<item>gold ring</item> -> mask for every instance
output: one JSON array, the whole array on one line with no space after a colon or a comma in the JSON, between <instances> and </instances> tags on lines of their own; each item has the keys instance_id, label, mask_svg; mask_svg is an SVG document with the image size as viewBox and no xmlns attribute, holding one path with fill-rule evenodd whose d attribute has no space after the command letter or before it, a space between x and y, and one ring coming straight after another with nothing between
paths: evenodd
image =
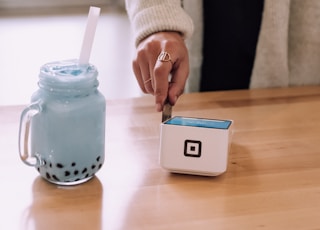
<instances>
[{"instance_id":1,"label":"gold ring","mask_svg":"<svg viewBox=\"0 0 320 230\"><path fill-rule=\"evenodd\" d=\"M149 82L150 80L151 82L151 78L150 78L146 80L145 79L144 84L145 84Z\"/></svg>"},{"instance_id":2,"label":"gold ring","mask_svg":"<svg viewBox=\"0 0 320 230\"><path fill-rule=\"evenodd\" d=\"M159 54L158 59L158 61L165 62L171 62L173 64L171 57L169 53L165 51L163 51Z\"/></svg>"}]
</instances>

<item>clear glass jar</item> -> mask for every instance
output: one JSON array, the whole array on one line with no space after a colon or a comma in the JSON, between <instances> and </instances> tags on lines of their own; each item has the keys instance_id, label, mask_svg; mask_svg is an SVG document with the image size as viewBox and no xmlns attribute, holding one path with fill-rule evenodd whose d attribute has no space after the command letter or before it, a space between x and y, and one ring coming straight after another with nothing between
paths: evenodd
<instances>
[{"instance_id":1,"label":"clear glass jar","mask_svg":"<svg viewBox=\"0 0 320 230\"><path fill-rule=\"evenodd\" d=\"M19 147L21 160L28 165L36 167L42 177L51 182L56 184L67 185L72 185L82 183L92 178L95 174L102 166L104 162L105 140L105 115L106 105L104 96L99 92L98 87L99 83L97 79L98 72L95 66L91 65L78 65L78 60L67 60L48 63L41 67L38 81L39 89L31 96L31 103L21 114L19 137Z\"/></svg>"}]
</instances>

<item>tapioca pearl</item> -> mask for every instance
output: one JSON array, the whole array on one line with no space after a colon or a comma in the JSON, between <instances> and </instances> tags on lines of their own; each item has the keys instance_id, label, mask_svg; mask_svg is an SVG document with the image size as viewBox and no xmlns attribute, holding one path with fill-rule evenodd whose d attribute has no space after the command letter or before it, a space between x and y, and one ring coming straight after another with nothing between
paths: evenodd
<instances>
[{"instance_id":1,"label":"tapioca pearl","mask_svg":"<svg viewBox=\"0 0 320 230\"><path fill-rule=\"evenodd\" d=\"M51 179L51 177L49 173L47 171L46 176L46 178L49 179Z\"/></svg>"},{"instance_id":2,"label":"tapioca pearl","mask_svg":"<svg viewBox=\"0 0 320 230\"><path fill-rule=\"evenodd\" d=\"M82 174L86 173L87 172L87 168L85 168L82 170Z\"/></svg>"},{"instance_id":3,"label":"tapioca pearl","mask_svg":"<svg viewBox=\"0 0 320 230\"><path fill-rule=\"evenodd\" d=\"M56 166L58 168L63 168L64 167L63 164L59 163L57 163Z\"/></svg>"},{"instance_id":4,"label":"tapioca pearl","mask_svg":"<svg viewBox=\"0 0 320 230\"><path fill-rule=\"evenodd\" d=\"M75 170L74 173L74 175L78 175L79 171L77 170Z\"/></svg>"},{"instance_id":5,"label":"tapioca pearl","mask_svg":"<svg viewBox=\"0 0 320 230\"><path fill-rule=\"evenodd\" d=\"M88 172L85 176L85 178L89 177L89 176Z\"/></svg>"},{"instance_id":6,"label":"tapioca pearl","mask_svg":"<svg viewBox=\"0 0 320 230\"><path fill-rule=\"evenodd\" d=\"M76 166L76 163L74 162L72 162L71 166L74 167Z\"/></svg>"},{"instance_id":7,"label":"tapioca pearl","mask_svg":"<svg viewBox=\"0 0 320 230\"><path fill-rule=\"evenodd\" d=\"M52 163L50 161L49 166L51 169L52 167Z\"/></svg>"},{"instance_id":8,"label":"tapioca pearl","mask_svg":"<svg viewBox=\"0 0 320 230\"><path fill-rule=\"evenodd\" d=\"M99 163L101 156L98 156L96 159L97 163L98 161Z\"/></svg>"},{"instance_id":9,"label":"tapioca pearl","mask_svg":"<svg viewBox=\"0 0 320 230\"><path fill-rule=\"evenodd\" d=\"M71 173L69 171L65 171L64 175L65 173L65 176L70 176Z\"/></svg>"},{"instance_id":10,"label":"tapioca pearl","mask_svg":"<svg viewBox=\"0 0 320 230\"><path fill-rule=\"evenodd\" d=\"M37 166L37 171L40 172L40 168L38 167Z\"/></svg>"},{"instance_id":11,"label":"tapioca pearl","mask_svg":"<svg viewBox=\"0 0 320 230\"><path fill-rule=\"evenodd\" d=\"M95 169L96 167L96 165L92 165L91 168L91 169Z\"/></svg>"},{"instance_id":12,"label":"tapioca pearl","mask_svg":"<svg viewBox=\"0 0 320 230\"><path fill-rule=\"evenodd\" d=\"M46 160L43 160L43 165L45 166L47 164Z\"/></svg>"},{"instance_id":13,"label":"tapioca pearl","mask_svg":"<svg viewBox=\"0 0 320 230\"><path fill-rule=\"evenodd\" d=\"M102 166L102 164L99 164L98 168L99 170Z\"/></svg>"},{"instance_id":14,"label":"tapioca pearl","mask_svg":"<svg viewBox=\"0 0 320 230\"><path fill-rule=\"evenodd\" d=\"M52 175L52 178L56 180L57 181L59 181L59 179L56 175Z\"/></svg>"}]
</instances>

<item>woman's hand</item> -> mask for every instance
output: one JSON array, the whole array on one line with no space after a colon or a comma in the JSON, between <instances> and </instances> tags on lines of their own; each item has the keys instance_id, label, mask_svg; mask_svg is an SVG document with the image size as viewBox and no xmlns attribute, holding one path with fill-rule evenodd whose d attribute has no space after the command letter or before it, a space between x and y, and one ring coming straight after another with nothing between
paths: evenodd
<instances>
[{"instance_id":1,"label":"woman's hand","mask_svg":"<svg viewBox=\"0 0 320 230\"><path fill-rule=\"evenodd\" d=\"M179 97L183 92L189 72L189 62L188 51L182 36L177 32L159 32L154 34L153 34L140 42L137 48L136 56L133 61L133 70L141 90L145 93L154 95L155 97L156 110L159 112L163 110L164 102L168 99L170 104L174 105Z\"/></svg>"}]
</instances>

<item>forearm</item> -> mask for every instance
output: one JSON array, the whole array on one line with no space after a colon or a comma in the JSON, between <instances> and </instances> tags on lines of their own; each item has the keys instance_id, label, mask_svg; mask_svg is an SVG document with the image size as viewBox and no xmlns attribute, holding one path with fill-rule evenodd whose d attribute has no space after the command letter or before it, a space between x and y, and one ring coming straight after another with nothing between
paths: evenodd
<instances>
[{"instance_id":1,"label":"forearm","mask_svg":"<svg viewBox=\"0 0 320 230\"><path fill-rule=\"evenodd\" d=\"M132 28L134 34L135 44L138 45L140 41L152 34L157 32L164 31L176 31L180 33L184 38L188 38L192 35L193 31L193 24L192 20L188 14L184 10L181 5L181 0L126 0L126 8L130 22L131 22Z\"/></svg>"}]
</instances>

